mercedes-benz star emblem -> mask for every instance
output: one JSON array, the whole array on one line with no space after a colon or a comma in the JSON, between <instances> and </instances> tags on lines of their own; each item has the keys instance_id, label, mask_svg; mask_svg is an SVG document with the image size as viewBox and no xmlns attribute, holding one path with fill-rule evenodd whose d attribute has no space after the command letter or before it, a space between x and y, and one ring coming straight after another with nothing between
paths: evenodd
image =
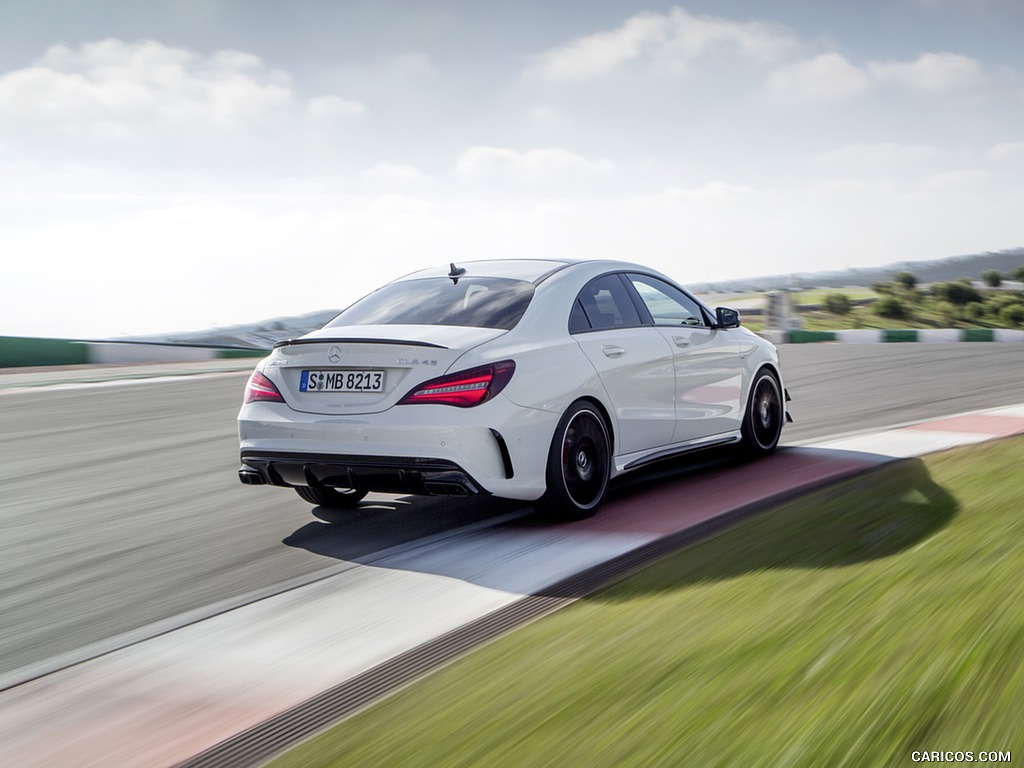
<instances>
[{"instance_id":1,"label":"mercedes-benz star emblem","mask_svg":"<svg viewBox=\"0 0 1024 768\"><path fill-rule=\"evenodd\" d=\"M337 363L340 362L342 356L341 351L338 346L331 346L328 352L328 360L333 363Z\"/></svg>"}]
</instances>

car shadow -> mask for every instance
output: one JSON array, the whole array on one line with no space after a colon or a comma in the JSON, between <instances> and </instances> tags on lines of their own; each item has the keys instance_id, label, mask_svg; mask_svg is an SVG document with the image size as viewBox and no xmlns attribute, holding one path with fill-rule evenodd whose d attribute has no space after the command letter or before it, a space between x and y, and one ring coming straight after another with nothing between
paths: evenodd
<instances>
[{"instance_id":1,"label":"car shadow","mask_svg":"<svg viewBox=\"0 0 1024 768\"><path fill-rule=\"evenodd\" d=\"M352 509L332 509L320 506L311 507L312 515L317 519L305 524L283 539L285 545L334 559L359 563L370 563L384 551L454 533L469 526L488 525L497 518L502 520L524 507L521 503L485 497L450 499L441 497L391 496L380 495L362 501Z\"/></svg>"},{"instance_id":2,"label":"car shadow","mask_svg":"<svg viewBox=\"0 0 1024 768\"><path fill-rule=\"evenodd\" d=\"M729 451L657 468L617 485L596 518L578 523L553 524L538 517L527 505L487 497L455 500L417 497L361 504L358 509L335 512L316 507L313 513L334 523L309 522L284 539L285 544L339 560L385 568L435 574L516 593L568 597L587 595L599 584L617 579L649 561L716 535L714 546L693 546L686 557L673 559L675 570L662 568L651 589L663 590L770 569L842 567L898 554L920 543L947 525L960 510L956 499L932 479L921 459L900 460L867 470L869 463L852 475L804 494L792 493L798 504L779 506L782 495L761 496L747 488L747 500L652 540L647 523L677 513L683 521L688 506L705 504L708 494L762 482L765 477L804 471L810 454L791 450L747 463ZM632 536L638 541L625 553L613 546L602 556L605 541L617 542ZM568 565L581 548L586 550L580 569ZM371 542L392 542L385 552ZM601 599L619 599L613 590Z\"/></svg>"},{"instance_id":3,"label":"car shadow","mask_svg":"<svg viewBox=\"0 0 1024 768\"><path fill-rule=\"evenodd\" d=\"M776 505L764 510L753 507L715 538L693 541L685 557L667 558L644 579L644 590L658 592L698 584L732 579L746 574L776 570L843 568L894 556L920 545L948 526L961 510L959 501L932 478L924 462L916 458L895 462L808 493L791 504ZM632 595L614 590L602 591L599 599L615 602L631 599Z\"/></svg>"}]
</instances>

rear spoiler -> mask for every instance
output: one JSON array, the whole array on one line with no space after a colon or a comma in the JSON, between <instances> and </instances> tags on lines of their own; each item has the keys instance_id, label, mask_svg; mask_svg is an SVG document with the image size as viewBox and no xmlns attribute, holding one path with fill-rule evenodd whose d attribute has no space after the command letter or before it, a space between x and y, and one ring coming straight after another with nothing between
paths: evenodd
<instances>
[{"instance_id":1,"label":"rear spoiler","mask_svg":"<svg viewBox=\"0 0 1024 768\"><path fill-rule=\"evenodd\" d=\"M290 346L309 344L382 344L408 346L417 346L444 349L449 349L446 346L429 342L388 338L351 338L322 337L318 338L304 338L283 340L274 344L274 349Z\"/></svg>"}]
</instances>

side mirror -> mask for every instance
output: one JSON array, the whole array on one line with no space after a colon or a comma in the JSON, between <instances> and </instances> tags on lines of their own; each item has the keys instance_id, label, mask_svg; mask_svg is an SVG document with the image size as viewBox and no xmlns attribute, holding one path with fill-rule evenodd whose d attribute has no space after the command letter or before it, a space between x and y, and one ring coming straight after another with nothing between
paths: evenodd
<instances>
[{"instance_id":1,"label":"side mirror","mask_svg":"<svg viewBox=\"0 0 1024 768\"><path fill-rule=\"evenodd\" d=\"M740 315L738 311L730 308L722 307L716 308L716 316L717 326L723 329L740 327Z\"/></svg>"}]
</instances>

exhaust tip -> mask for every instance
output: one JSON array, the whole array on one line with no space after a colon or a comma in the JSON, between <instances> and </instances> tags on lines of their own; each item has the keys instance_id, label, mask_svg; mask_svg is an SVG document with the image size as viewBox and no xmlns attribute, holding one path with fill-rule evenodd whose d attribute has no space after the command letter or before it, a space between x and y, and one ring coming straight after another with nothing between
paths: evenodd
<instances>
[{"instance_id":1,"label":"exhaust tip","mask_svg":"<svg viewBox=\"0 0 1024 768\"><path fill-rule=\"evenodd\" d=\"M423 487L429 495L436 496L464 497L469 495L468 489L461 484L449 482L426 482Z\"/></svg>"},{"instance_id":2,"label":"exhaust tip","mask_svg":"<svg viewBox=\"0 0 1024 768\"><path fill-rule=\"evenodd\" d=\"M238 476L241 483L248 485L262 485L266 484L264 479L260 473L253 469L246 467L244 467L238 470Z\"/></svg>"}]
</instances>

